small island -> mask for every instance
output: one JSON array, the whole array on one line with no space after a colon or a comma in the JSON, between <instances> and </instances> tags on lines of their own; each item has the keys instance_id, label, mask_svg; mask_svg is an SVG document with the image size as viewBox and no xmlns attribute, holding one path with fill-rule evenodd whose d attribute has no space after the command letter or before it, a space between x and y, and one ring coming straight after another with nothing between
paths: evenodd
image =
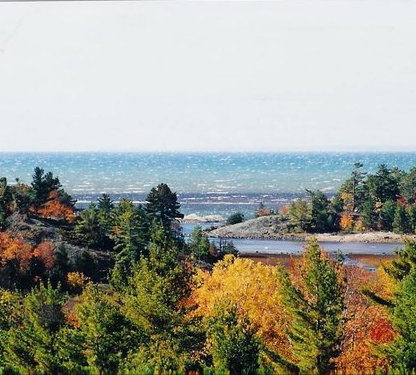
<instances>
[{"instance_id":1,"label":"small island","mask_svg":"<svg viewBox=\"0 0 416 375\"><path fill-rule=\"evenodd\" d=\"M402 243L404 239L414 239L416 228L416 168L412 168L409 172L402 171L396 168L389 168L385 165L380 165L376 173L368 174L362 170L364 164L356 163L350 177L342 185L340 189L336 194L329 198L321 191L306 190L308 197L300 198L276 212L261 205L256 213L255 218L245 221L240 218L236 223L207 230L210 237L233 238L289 240L306 241L313 235L321 242Z\"/></svg>"}]
</instances>

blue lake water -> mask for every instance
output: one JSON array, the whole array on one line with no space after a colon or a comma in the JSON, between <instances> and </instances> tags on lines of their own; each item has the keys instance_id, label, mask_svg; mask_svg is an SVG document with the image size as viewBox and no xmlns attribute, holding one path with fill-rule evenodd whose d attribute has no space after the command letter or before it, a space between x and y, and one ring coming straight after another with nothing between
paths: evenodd
<instances>
[{"instance_id":1,"label":"blue lake water","mask_svg":"<svg viewBox=\"0 0 416 375\"><path fill-rule=\"evenodd\" d=\"M136 202L143 202L150 188L161 182L168 183L173 190L178 192L184 214L195 213L199 215L218 214L227 217L231 212L242 211L248 217L252 216L260 201L273 208L277 208L299 196L305 196L305 189L320 189L330 195L334 193L351 171L355 162L363 162L365 171L374 172L379 164L383 163L408 170L416 164L416 153L331 153L305 152L303 153L0 153L0 176L6 176L12 183L17 176L24 182L30 182L34 166L39 166L59 176L62 184L78 201L80 206L97 199L99 195L105 192L110 194L116 200L126 196Z\"/></svg>"},{"instance_id":2,"label":"blue lake water","mask_svg":"<svg viewBox=\"0 0 416 375\"><path fill-rule=\"evenodd\" d=\"M381 163L407 170L416 165L416 153L356 153L332 153L304 152L302 153L0 153L0 175L8 178L9 182L13 183L17 177L23 182L30 182L34 167L39 166L58 175L65 189L77 199L80 207L87 205L90 201L94 201L103 193L109 193L115 201L123 197L127 197L138 203L143 201L151 188L164 181L178 194L183 214L195 213L200 216L215 214L226 217L234 212L241 211L249 218L261 202L274 209L282 206L297 197L305 195L305 189L320 189L329 195L333 195L350 173L356 161L363 162L365 171L374 172ZM235 240L234 243L241 252L247 251L296 253L302 250L303 243L289 241ZM325 243L325 248L329 251L340 249L345 252L378 253L391 253L396 246L389 244L353 244ZM194 225L187 225L183 230L188 234Z\"/></svg>"}]
</instances>

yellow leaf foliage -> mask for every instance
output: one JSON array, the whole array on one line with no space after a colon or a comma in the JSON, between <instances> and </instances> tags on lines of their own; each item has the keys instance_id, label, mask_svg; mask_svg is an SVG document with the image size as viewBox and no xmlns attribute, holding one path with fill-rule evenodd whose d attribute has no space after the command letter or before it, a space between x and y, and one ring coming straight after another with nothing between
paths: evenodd
<instances>
[{"instance_id":1,"label":"yellow leaf foliage","mask_svg":"<svg viewBox=\"0 0 416 375\"><path fill-rule=\"evenodd\" d=\"M282 355L290 356L290 343L285 331L291 321L282 303L276 275L280 268L263 265L247 259L237 258L231 255L227 255L224 260L216 264L211 275L201 271L198 275L200 287L194 291L194 299L198 306L195 313L201 316L210 316L214 315L216 303L226 298L237 305L239 311L247 314L262 340L268 347Z\"/></svg>"},{"instance_id":2,"label":"yellow leaf foliage","mask_svg":"<svg viewBox=\"0 0 416 375\"><path fill-rule=\"evenodd\" d=\"M67 275L67 282L69 287L73 290L77 292L82 290L87 283L88 282L88 278L84 276L84 274L80 272L69 272Z\"/></svg>"},{"instance_id":3,"label":"yellow leaf foliage","mask_svg":"<svg viewBox=\"0 0 416 375\"><path fill-rule=\"evenodd\" d=\"M340 226L341 230L351 230L352 228L353 222L353 218L351 214L347 213L342 213L341 215L340 222Z\"/></svg>"}]
</instances>

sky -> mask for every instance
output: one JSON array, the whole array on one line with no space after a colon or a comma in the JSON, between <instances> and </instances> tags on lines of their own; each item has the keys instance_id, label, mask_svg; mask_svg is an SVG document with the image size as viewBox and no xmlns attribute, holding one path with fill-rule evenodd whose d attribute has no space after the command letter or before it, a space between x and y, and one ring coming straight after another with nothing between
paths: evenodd
<instances>
[{"instance_id":1,"label":"sky","mask_svg":"<svg viewBox=\"0 0 416 375\"><path fill-rule=\"evenodd\" d=\"M416 2L403 0L326 0L283 0L279 1L187 1L0 3L0 151L279 151L416 150Z\"/></svg>"}]
</instances>

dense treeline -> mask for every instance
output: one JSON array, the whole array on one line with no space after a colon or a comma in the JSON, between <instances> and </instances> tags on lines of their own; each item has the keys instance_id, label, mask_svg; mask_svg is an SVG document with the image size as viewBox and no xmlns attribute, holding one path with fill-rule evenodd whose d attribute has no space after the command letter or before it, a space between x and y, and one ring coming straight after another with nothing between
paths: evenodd
<instances>
[{"instance_id":1,"label":"dense treeline","mask_svg":"<svg viewBox=\"0 0 416 375\"><path fill-rule=\"evenodd\" d=\"M4 373L83 373L87 374L146 373L266 374L270 373L365 373L388 372L409 373L416 369L416 244L408 241L396 260L383 266L378 273L368 273L361 269L344 265L340 256L333 257L323 251L314 240L309 243L301 260L292 259L288 266L266 266L240 257L229 244L218 248L211 244L201 228L196 229L187 243L176 220L182 217L176 195L164 183L152 189L144 205L135 205L127 199L115 204L107 195L77 214L72 198L63 191L58 179L37 169L31 186L18 182L10 187L4 179L0 200L3 210L0 244L0 367ZM112 261L103 269L97 258L109 253Z\"/></svg>"},{"instance_id":2,"label":"dense treeline","mask_svg":"<svg viewBox=\"0 0 416 375\"><path fill-rule=\"evenodd\" d=\"M283 211L284 217L288 217L294 230L313 232L330 232L343 231L348 232L368 230L376 230L393 231L397 233L410 233L415 234L416 228L416 167L407 172L402 171L397 168L389 168L385 165L380 165L376 173L370 174L362 171L363 164L357 162L350 178L343 183L338 193L330 200L320 191L308 191L310 199L299 199Z\"/></svg>"}]
</instances>

